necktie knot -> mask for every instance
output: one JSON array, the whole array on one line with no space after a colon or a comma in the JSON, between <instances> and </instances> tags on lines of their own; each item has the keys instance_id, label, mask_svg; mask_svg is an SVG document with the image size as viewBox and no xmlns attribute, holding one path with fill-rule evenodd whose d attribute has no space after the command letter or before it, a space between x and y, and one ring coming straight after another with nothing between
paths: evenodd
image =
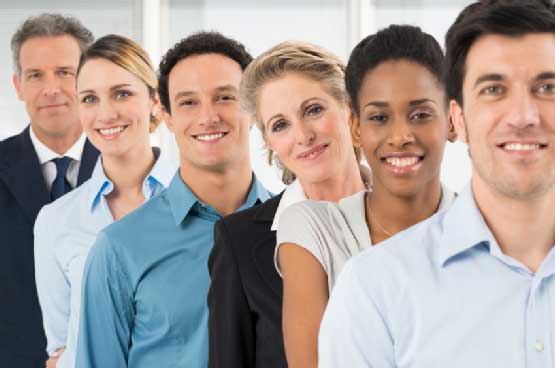
<instances>
[{"instance_id":1,"label":"necktie knot","mask_svg":"<svg viewBox=\"0 0 555 368\"><path fill-rule=\"evenodd\" d=\"M66 178L67 171L72 160L71 158L63 156L65 157L56 158L52 160L56 166L56 176L52 184L51 193L51 199L55 200L71 190L72 189L69 183Z\"/></svg>"}]
</instances>

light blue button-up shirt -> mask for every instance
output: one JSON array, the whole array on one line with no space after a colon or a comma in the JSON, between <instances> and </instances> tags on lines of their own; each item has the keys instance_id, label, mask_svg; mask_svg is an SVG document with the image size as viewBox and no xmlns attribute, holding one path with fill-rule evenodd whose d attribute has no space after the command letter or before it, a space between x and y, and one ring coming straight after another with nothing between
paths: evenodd
<instances>
[{"instance_id":1,"label":"light blue button-up shirt","mask_svg":"<svg viewBox=\"0 0 555 368\"><path fill-rule=\"evenodd\" d=\"M535 274L518 261L503 254L478 209L469 186L448 209L353 258L344 269L333 292L321 326L319 341L319 367L429 368L433 367L466 368L551 368L555 367L554 355L555 341L555 253L553 248Z\"/></svg>"},{"instance_id":2,"label":"light blue button-up shirt","mask_svg":"<svg viewBox=\"0 0 555 368\"><path fill-rule=\"evenodd\" d=\"M76 365L80 368L111 367L150 368L157 367L206 367L208 358L208 320L207 294L210 281L207 264L208 257L213 245L213 225L222 217L216 210L200 201L183 182L178 172L166 190L133 213L102 231L87 260L84 277L81 322ZM253 176L253 183L246 200L239 210L247 208L268 199L270 195Z\"/></svg>"},{"instance_id":3,"label":"light blue button-up shirt","mask_svg":"<svg viewBox=\"0 0 555 368\"><path fill-rule=\"evenodd\" d=\"M86 258L100 230L113 222L113 218L105 198L113 189L113 183L106 177L99 157L90 179L77 188L50 204L42 207L35 224L35 238L34 242L35 262L35 274L38 294L43 316L43 322L47 340L47 351L51 355L59 348L64 347L66 349L57 362L57 368L67 368L74 367L78 333L82 277ZM177 168L176 164L160 157L143 182L143 193L146 201L168 186Z\"/></svg>"}]
</instances>

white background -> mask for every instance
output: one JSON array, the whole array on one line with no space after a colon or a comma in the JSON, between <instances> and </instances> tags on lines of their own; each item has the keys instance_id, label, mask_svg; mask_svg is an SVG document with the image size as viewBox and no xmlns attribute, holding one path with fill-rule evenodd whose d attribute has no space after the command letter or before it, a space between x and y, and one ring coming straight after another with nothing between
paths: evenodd
<instances>
[{"instance_id":1,"label":"white background","mask_svg":"<svg viewBox=\"0 0 555 368\"><path fill-rule=\"evenodd\" d=\"M76 16L98 37L110 33L117 33L130 37L142 44L150 53L153 60L156 64L166 49L192 32L202 30L214 30L219 31L244 43L254 57L280 41L293 39L307 41L326 47L346 61L352 47L363 37L393 23L418 25L425 31L431 34L442 44L445 32L458 13L469 1L465 0L218 0L36 0L0 0L0 98L0 108L2 115L0 122L0 140L20 132L29 122L22 102L18 101L11 80L13 68L10 47L10 38L18 26L26 17L44 12L59 12ZM442 167L442 181L455 190L459 191L470 178L470 164L465 146L460 143L448 143ZM282 187L277 169L265 164L266 153L259 132L253 127L251 134L251 148L253 168L260 180L273 192L278 192ZM166 129L162 128L153 137L153 141L160 145L167 156L177 161L177 151L173 138Z\"/></svg>"}]
</instances>

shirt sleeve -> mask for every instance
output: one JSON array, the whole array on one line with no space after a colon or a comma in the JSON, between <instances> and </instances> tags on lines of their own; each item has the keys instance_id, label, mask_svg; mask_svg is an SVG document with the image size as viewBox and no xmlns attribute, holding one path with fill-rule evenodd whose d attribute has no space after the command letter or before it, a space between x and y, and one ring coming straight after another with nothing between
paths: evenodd
<instances>
[{"instance_id":1,"label":"shirt sleeve","mask_svg":"<svg viewBox=\"0 0 555 368\"><path fill-rule=\"evenodd\" d=\"M333 291L321 324L319 336L319 368L340 368L347 367L370 368L396 368L392 336L383 315L383 311L368 291L367 285L362 284L354 269L352 262L348 262L340 275Z\"/></svg>"},{"instance_id":2,"label":"shirt sleeve","mask_svg":"<svg viewBox=\"0 0 555 368\"><path fill-rule=\"evenodd\" d=\"M301 246L310 252L322 266L325 272L329 275L331 265L328 241L333 237L330 233L331 229L326 203L307 200L302 202L294 204L285 209L278 222L277 239L277 245L275 250L274 259L275 266L280 276L282 275L278 260L278 254L280 246L284 243L292 243Z\"/></svg>"},{"instance_id":3,"label":"shirt sleeve","mask_svg":"<svg viewBox=\"0 0 555 368\"><path fill-rule=\"evenodd\" d=\"M105 367L126 367L131 341L132 324L134 319L131 283L123 265L119 260L113 246L107 234L102 230L93 246L86 262L83 279L80 324L77 352L76 366L82 368Z\"/></svg>"},{"instance_id":4,"label":"shirt sleeve","mask_svg":"<svg viewBox=\"0 0 555 368\"><path fill-rule=\"evenodd\" d=\"M35 223L34 232L34 246L35 278L38 298L42 312L44 328L47 340L47 351L49 355L53 355L56 350L62 347L66 346L70 314L70 285L61 266L56 258L55 251L56 242L53 236L56 225L49 220L56 217L48 213L48 208L44 207L40 212Z\"/></svg>"},{"instance_id":5,"label":"shirt sleeve","mask_svg":"<svg viewBox=\"0 0 555 368\"><path fill-rule=\"evenodd\" d=\"M230 239L224 222L219 220L214 229L214 247L210 256L208 265L211 278L211 283L208 296L209 318L209 368L243 368L254 367L255 357L255 329L249 308L235 254L231 242L235 239Z\"/></svg>"}]
</instances>

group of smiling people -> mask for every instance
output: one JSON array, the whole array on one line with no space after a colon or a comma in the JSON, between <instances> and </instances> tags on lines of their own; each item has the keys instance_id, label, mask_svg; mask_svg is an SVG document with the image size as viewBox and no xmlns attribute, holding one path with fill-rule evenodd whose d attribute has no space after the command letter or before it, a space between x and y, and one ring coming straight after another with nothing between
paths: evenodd
<instances>
[{"instance_id":1,"label":"group of smiling people","mask_svg":"<svg viewBox=\"0 0 555 368\"><path fill-rule=\"evenodd\" d=\"M555 101L555 13L547 0L478 1L463 10L446 36L446 59L437 40L416 26L392 25L361 40L352 51L346 66L337 56L320 46L294 41L280 43L253 59L241 44L216 32L200 32L182 39L163 56L157 75L147 53L131 39L108 34L83 48L75 74L79 118L87 138L101 153L90 179L45 207L38 214L34 235L36 284L47 341L47 367L371 367L553 367L554 353L555 260L552 249L555 238L555 221L548 216L555 201L555 123L548 113ZM458 195L439 182L445 142L458 139L469 144L473 168L472 183ZM268 161L282 167L285 190L274 196L265 189L252 172L249 156L249 131L254 125L261 131L268 150ZM180 155L179 168L150 144L149 135L162 120L175 135Z\"/></svg>"}]
</instances>

